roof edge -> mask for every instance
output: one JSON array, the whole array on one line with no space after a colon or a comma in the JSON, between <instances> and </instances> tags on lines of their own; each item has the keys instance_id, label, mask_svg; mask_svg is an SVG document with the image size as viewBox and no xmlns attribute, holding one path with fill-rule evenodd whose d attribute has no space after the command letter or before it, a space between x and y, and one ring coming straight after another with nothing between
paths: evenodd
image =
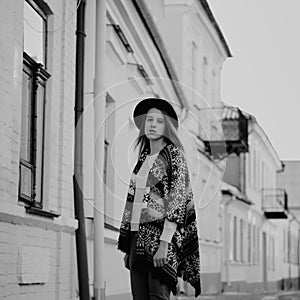
<instances>
[{"instance_id":1,"label":"roof edge","mask_svg":"<svg viewBox=\"0 0 300 300\"><path fill-rule=\"evenodd\" d=\"M236 199L249 205L252 205L253 203L253 202L249 200L245 194L239 191L240 190L230 184L223 181L221 187L221 191L223 195L227 195L234 196Z\"/></svg>"},{"instance_id":2,"label":"roof edge","mask_svg":"<svg viewBox=\"0 0 300 300\"><path fill-rule=\"evenodd\" d=\"M223 45L228 56L228 57L232 57L232 55L229 47L221 30L213 14L207 1L208 0L200 0L200 2L206 13L210 21L214 27Z\"/></svg>"},{"instance_id":3,"label":"roof edge","mask_svg":"<svg viewBox=\"0 0 300 300\"><path fill-rule=\"evenodd\" d=\"M166 46L152 17L144 0L133 0L132 2L138 13L155 46L161 57L162 61L171 80L176 94L177 94L178 98L181 103L181 106L188 107L188 104L185 97L182 89L179 84L179 79L167 50Z\"/></svg>"}]
</instances>

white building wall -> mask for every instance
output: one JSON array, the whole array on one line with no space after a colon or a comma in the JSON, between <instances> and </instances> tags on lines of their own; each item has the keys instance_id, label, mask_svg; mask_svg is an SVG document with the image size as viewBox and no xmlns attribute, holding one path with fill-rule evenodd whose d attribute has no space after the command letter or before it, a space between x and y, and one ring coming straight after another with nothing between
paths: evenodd
<instances>
[{"instance_id":1,"label":"white building wall","mask_svg":"<svg viewBox=\"0 0 300 300\"><path fill-rule=\"evenodd\" d=\"M300 161L295 160L292 160L288 161L283 161L283 162L285 166L283 172L279 172L277 175L277 185L282 188L285 188L288 194L288 204L289 208L294 215L297 216L298 220L300 220L300 187L299 183L300 171Z\"/></svg>"},{"instance_id":2,"label":"white building wall","mask_svg":"<svg viewBox=\"0 0 300 300\"><path fill-rule=\"evenodd\" d=\"M254 202L254 208L259 212L261 211L262 199L262 189L276 189L277 186L276 181L277 172L281 167L279 160L273 154L274 150L272 149L270 150L269 142L267 142L265 134L262 131L257 124L252 124L250 128L253 128L253 130L249 136L249 153L247 154L246 163L247 168L246 179L246 193L250 199Z\"/></svg>"},{"instance_id":3,"label":"white building wall","mask_svg":"<svg viewBox=\"0 0 300 300\"><path fill-rule=\"evenodd\" d=\"M300 272L299 268L300 260L299 262L300 256L297 260L297 255L299 255L300 245L300 227L299 192L300 191L299 184L300 165L300 161L284 161L284 167L283 171L277 174L277 183L278 187L286 190L288 198L288 208L292 215L282 228L283 235L282 236L282 244L283 268L282 273L284 274L284 278L286 278L286 286L289 285L288 281L291 277L294 281L293 286L295 286L295 278L300 278ZM290 242L289 239L289 235L290 237Z\"/></svg>"},{"instance_id":4,"label":"white building wall","mask_svg":"<svg viewBox=\"0 0 300 300\"><path fill-rule=\"evenodd\" d=\"M105 194L106 209L105 214L107 223L116 230L105 228L105 238L103 266L105 277L107 297L117 297L124 300L130 293L129 271L124 268L123 258L124 254L117 250L116 245L120 223L126 199L128 185L132 170L136 162L137 153L133 148L133 144L138 134L132 118L133 107L145 96L153 96L157 94L163 98L171 100L179 116L181 116L180 102L167 72L159 54L134 7L131 2L123 1L116 3L112 1L107 3L107 21L105 80L107 96L109 103L108 114L103 126L107 126L109 147L108 156L108 173ZM93 89L95 53L95 1L88 1L87 6L87 26L85 78L84 149L84 178L85 212L89 226L87 227L91 292L93 283L93 219L94 181L93 177L94 159L94 124ZM118 24L135 53L129 53L110 24ZM146 79L138 72L136 64L141 64L151 79L152 84L147 83Z\"/></svg>"},{"instance_id":5,"label":"white building wall","mask_svg":"<svg viewBox=\"0 0 300 300\"><path fill-rule=\"evenodd\" d=\"M238 157L234 160L230 160L231 166L228 170L233 174L239 174L245 165L246 169L245 174L241 173L241 176L246 176L242 180L232 175L234 179L230 182L235 186L240 188L239 193L244 193L243 188L243 182L245 179L245 192L244 197L252 203L236 212L238 201L230 201L223 195L223 202L228 204L227 211L224 207L224 218L229 219L232 223L235 217L244 216L247 226L245 229L245 234L247 238L245 242L246 248L246 261L243 263L232 261L234 245L231 240L226 243L223 248L223 258L229 251L228 260L224 259L224 265L222 269L222 280L225 284L223 288L227 291L242 292L249 292L274 291L279 289L288 288L287 282L287 278L291 278L295 284L297 276L295 264L288 263L287 254L288 241L287 243L288 232L294 235L294 245L297 238L297 225L291 223L291 215L287 213L287 219L268 219L265 215L263 207L263 192L266 191L275 195L276 189L281 187L276 184L276 177L282 166L276 152L267 136L254 118L250 116L248 132L249 152ZM232 224L228 229L230 235L234 234L234 229ZM289 227L289 223L293 225Z\"/></svg>"},{"instance_id":6,"label":"white building wall","mask_svg":"<svg viewBox=\"0 0 300 300\"><path fill-rule=\"evenodd\" d=\"M0 116L1 155L0 164L0 224L0 299L77 299L77 278L74 233L78 223L74 220L72 179L73 165L74 89L75 65L75 53L76 1L63 2L53 0L45 1L54 13L49 17L48 72L52 75L47 84L47 97L45 127L45 151L43 208L47 210L53 210L59 213L60 217L53 219L26 213L23 204L18 203L19 169L22 88L23 46L23 9L24 1L16 0L3 0L0 4L0 101L1 105Z\"/></svg>"},{"instance_id":7,"label":"white building wall","mask_svg":"<svg viewBox=\"0 0 300 300\"><path fill-rule=\"evenodd\" d=\"M282 245L284 225L288 222L285 220L272 220L266 219L262 208L263 202L263 194L264 190L269 189L275 190L277 187L276 180L277 172L281 167L280 162L271 144L266 135L257 123L254 121L250 123L249 148L249 152L246 156L246 194L248 198L255 205L251 206L252 215L256 217L256 223L261 229L261 234L265 233L267 242L266 252L267 258L266 264L267 276L267 282L271 283L268 288L272 289L276 288L276 284L284 277L283 272L284 267L282 251ZM263 237L260 235L260 244L261 258L258 266L248 266L248 282L258 283L261 282L263 285L263 251Z\"/></svg>"}]
</instances>

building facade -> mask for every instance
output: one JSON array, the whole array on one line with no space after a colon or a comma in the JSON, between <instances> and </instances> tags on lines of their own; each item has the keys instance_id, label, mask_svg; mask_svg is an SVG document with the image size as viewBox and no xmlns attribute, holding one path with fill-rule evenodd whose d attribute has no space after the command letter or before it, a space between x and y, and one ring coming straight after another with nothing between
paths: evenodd
<instances>
[{"instance_id":1,"label":"building facade","mask_svg":"<svg viewBox=\"0 0 300 300\"><path fill-rule=\"evenodd\" d=\"M298 160L285 160L283 161L284 167L283 171L278 173L277 176L277 183L278 187L284 188L287 192L288 193L289 205L289 209L299 220L300 216L300 202L299 198L300 190L299 182L300 174L300 161Z\"/></svg>"},{"instance_id":2,"label":"building facade","mask_svg":"<svg viewBox=\"0 0 300 300\"><path fill-rule=\"evenodd\" d=\"M75 243L74 233L77 227L77 222L74 217L72 180L73 168L74 99L75 87L75 38L77 1L3 0L0 4L0 29L1 33L0 44L0 100L1 104L0 117L1 152L0 183L0 299L77 299L77 281Z\"/></svg>"},{"instance_id":3,"label":"building facade","mask_svg":"<svg viewBox=\"0 0 300 300\"><path fill-rule=\"evenodd\" d=\"M300 174L300 161L294 160L283 160L284 168L281 172L277 173L277 186L286 191L288 199L288 207L290 214L289 222L285 224L284 230L283 247L283 255L284 263L283 270L284 276L283 285L285 288L294 289L300 288L300 205L299 196L300 188L299 184Z\"/></svg>"},{"instance_id":4,"label":"building facade","mask_svg":"<svg viewBox=\"0 0 300 300\"><path fill-rule=\"evenodd\" d=\"M269 139L254 117L248 115L249 121L249 152L236 156L228 156L222 191L223 195L222 212L224 227L223 238L224 236L222 279L224 292L236 292L248 294L278 291L291 288L287 285L287 278L291 277L295 283L300 274L296 271L298 266L288 266L288 237L293 231L293 237L297 231L297 224L291 229L291 221L292 217L289 211L288 194L277 183L277 177L283 170L283 165ZM294 254L293 263L296 258ZM297 245L296 240L294 250Z\"/></svg>"},{"instance_id":5,"label":"building facade","mask_svg":"<svg viewBox=\"0 0 300 300\"><path fill-rule=\"evenodd\" d=\"M220 270L221 252L221 245L219 205L221 200L221 193L220 189L223 167L214 163L209 155L205 153L202 137L210 134L214 129L211 123L216 122L210 107L220 107L220 75L222 64L230 53L221 33L212 20L212 14L208 6L202 6L206 1L117 1L107 2L105 86L106 86L106 118L102 126L106 126L104 143L105 163L103 174L103 180L105 184L105 238L103 266L105 271L106 293L108 299L126 299L130 297L129 274L123 265L123 254L116 250L119 224L124 205L128 182L136 157L133 145L138 133L132 119L132 112L135 105L142 97L157 96L170 100L174 106L180 118L180 134L185 146L193 185L198 216L202 266L203 293L217 293L221 291L221 274ZM94 134L93 121L94 81L95 49L95 1L87 1L87 21L85 93L84 175L85 210L88 232L88 247L91 290L93 283L93 203L94 199L93 172L93 138ZM174 48L174 40L170 40L174 28L178 29L177 44ZM187 285L187 293L194 293Z\"/></svg>"}]
</instances>

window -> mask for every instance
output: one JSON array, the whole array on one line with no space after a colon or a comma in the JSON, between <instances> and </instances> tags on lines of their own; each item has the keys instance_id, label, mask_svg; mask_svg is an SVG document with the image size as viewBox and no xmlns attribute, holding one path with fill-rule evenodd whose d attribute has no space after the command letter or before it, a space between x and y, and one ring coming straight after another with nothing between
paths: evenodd
<instances>
[{"instance_id":1,"label":"window","mask_svg":"<svg viewBox=\"0 0 300 300\"><path fill-rule=\"evenodd\" d=\"M234 216L233 221L233 257L234 261L238 261L237 252L238 245L237 244L237 218L238 217Z\"/></svg>"},{"instance_id":2,"label":"window","mask_svg":"<svg viewBox=\"0 0 300 300\"><path fill-rule=\"evenodd\" d=\"M256 229L254 225L252 228L252 239L253 237L252 250L253 251L252 260L253 264L256 264Z\"/></svg>"},{"instance_id":3,"label":"window","mask_svg":"<svg viewBox=\"0 0 300 300\"><path fill-rule=\"evenodd\" d=\"M134 52L127 39L123 31L119 25L115 24L110 24L108 25L112 25L114 29L121 41L124 46L129 53L134 53Z\"/></svg>"},{"instance_id":4,"label":"window","mask_svg":"<svg viewBox=\"0 0 300 300\"><path fill-rule=\"evenodd\" d=\"M261 166L260 161L260 156L258 150L256 153L256 171L257 169L256 176L256 189L260 189L260 182L261 184L260 180L261 174L260 175L261 169L260 171Z\"/></svg>"},{"instance_id":5,"label":"window","mask_svg":"<svg viewBox=\"0 0 300 300\"><path fill-rule=\"evenodd\" d=\"M114 172L113 161L114 151L112 143L115 136L116 110L115 112L116 106L114 99L107 93L106 100L106 109L105 116L106 114L105 123L105 131L104 154L103 176L104 190L104 195L105 199L104 203L105 219L105 223L115 227L119 225L114 223L114 192L115 188L114 183Z\"/></svg>"},{"instance_id":6,"label":"window","mask_svg":"<svg viewBox=\"0 0 300 300\"><path fill-rule=\"evenodd\" d=\"M216 74L215 70L212 70L211 87L211 103L213 107L218 105L216 105L216 99L217 101L216 96Z\"/></svg>"},{"instance_id":7,"label":"window","mask_svg":"<svg viewBox=\"0 0 300 300\"><path fill-rule=\"evenodd\" d=\"M290 238L289 236L290 241L289 246L290 244L289 250L290 254L290 258L289 262L291 263L295 262L293 260L294 256L293 241L293 234L290 230Z\"/></svg>"},{"instance_id":8,"label":"window","mask_svg":"<svg viewBox=\"0 0 300 300\"><path fill-rule=\"evenodd\" d=\"M233 261L233 257L234 241L234 236L233 231L234 233L233 219L232 215L229 214L228 220L229 230L229 244L230 242L229 249L229 260L232 261Z\"/></svg>"},{"instance_id":9,"label":"window","mask_svg":"<svg viewBox=\"0 0 300 300\"><path fill-rule=\"evenodd\" d=\"M47 41L47 14L35 3L39 2L31 0L32 1L24 1L24 24L24 51L36 62L42 64L46 66L47 57L46 53Z\"/></svg>"},{"instance_id":10,"label":"window","mask_svg":"<svg viewBox=\"0 0 300 300\"><path fill-rule=\"evenodd\" d=\"M47 60L46 52L47 37L46 39L47 17L37 5L35 1L24 1L24 44L23 63L22 96L21 136L20 155L19 194L19 200L25 202L33 207L42 208L42 202L43 162L44 130L45 101L46 93L46 85L50 75L45 68ZM50 13L49 8L46 12Z\"/></svg>"},{"instance_id":11,"label":"window","mask_svg":"<svg viewBox=\"0 0 300 300\"><path fill-rule=\"evenodd\" d=\"M243 262L244 262L244 223L243 219L240 219L240 261Z\"/></svg>"},{"instance_id":12,"label":"window","mask_svg":"<svg viewBox=\"0 0 300 300\"><path fill-rule=\"evenodd\" d=\"M261 163L261 186L260 184L261 189L266 188L265 173L265 165L263 161Z\"/></svg>"},{"instance_id":13,"label":"window","mask_svg":"<svg viewBox=\"0 0 300 300\"><path fill-rule=\"evenodd\" d=\"M253 179L252 181L253 185L253 188L256 188L256 151L254 147L253 150L253 154L252 159L253 157L252 168L253 171L252 172Z\"/></svg>"},{"instance_id":14,"label":"window","mask_svg":"<svg viewBox=\"0 0 300 300\"><path fill-rule=\"evenodd\" d=\"M203 84L203 95L206 101L207 99L208 82L208 61L206 57L203 57L202 65L202 69L203 75L202 74Z\"/></svg>"},{"instance_id":15,"label":"window","mask_svg":"<svg viewBox=\"0 0 300 300\"><path fill-rule=\"evenodd\" d=\"M251 239L251 225L249 222L248 227L248 263L251 264L251 244L252 246Z\"/></svg>"},{"instance_id":16,"label":"window","mask_svg":"<svg viewBox=\"0 0 300 300\"><path fill-rule=\"evenodd\" d=\"M272 237L272 250L271 248L272 254L271 252L272 260L272 270L275 271L275 239L276 238Z\"/></svg>"}]
</instances>

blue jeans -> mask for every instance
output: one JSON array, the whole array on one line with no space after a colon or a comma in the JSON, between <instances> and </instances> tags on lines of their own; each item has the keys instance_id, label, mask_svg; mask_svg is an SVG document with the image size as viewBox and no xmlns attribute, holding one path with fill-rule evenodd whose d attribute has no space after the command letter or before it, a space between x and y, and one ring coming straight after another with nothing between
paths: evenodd
<instances>
[{"instance_id":1,"label":"blue jeans","mask_svg":"<svg viewBox=\"0 0 300 300\"><path fill-rule=\"evenodd\" d=\"M154 278L150 267L145 263L137 262L136 249L136 241L137 237L136 233L133 233L132 236L130 253L129 260L130 274L132 295L134 300L170 300L170 289L166 284L162 284L158 278Z\"/></svg>"}]
</instances>

